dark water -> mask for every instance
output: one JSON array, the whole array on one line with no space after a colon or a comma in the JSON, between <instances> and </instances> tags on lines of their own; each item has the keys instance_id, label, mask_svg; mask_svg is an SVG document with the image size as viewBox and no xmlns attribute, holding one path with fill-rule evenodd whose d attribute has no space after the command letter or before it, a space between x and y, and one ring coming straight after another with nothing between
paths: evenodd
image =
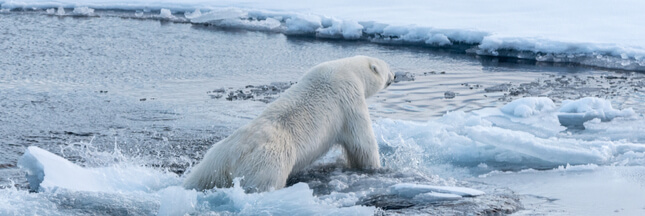
<instances>
[{"instance_id":1,"label":"dark water","mask_svg":"<svg viewBox=\"0 0 645 216\"><path fill-rule=\"evenodd\" d=\"M414 75L414 80L398 82L369 100L373 117L425 121L449 111L467 111L488 107L498 107L510 100L525 96L550 96L556 100L593 96L614 98L618 107L642 105L642 74L606 71L590 68L479 57L442 50L403 46L391 46L348 41L320 40L304 37L290 37L280 34L244 31L151 20L140 20L115 17L59 17L27 12L0 13L0 184L26 183L16 166L17 160L27 146L35 145L54 152L63 152L67 146L85 146L98 149L111 149L117 146L130 157L147 159L149 165L165 167L180 173L189 164L199 158L209 146L259 114L267 104L257 100L228 100L211 96L213 91L222 88L227 92L245 89L247 85L268 85L275 82L295 82L309 68L321 62L357 55L379 57L389 63L393 71ZM87 161L85 156L70 151L67 158L83 165L95 165L98 161ZM485 89L510 83L506 91L489 91ZM582 84L579 80L592 80Z\"/></svg>"}]
</instances>

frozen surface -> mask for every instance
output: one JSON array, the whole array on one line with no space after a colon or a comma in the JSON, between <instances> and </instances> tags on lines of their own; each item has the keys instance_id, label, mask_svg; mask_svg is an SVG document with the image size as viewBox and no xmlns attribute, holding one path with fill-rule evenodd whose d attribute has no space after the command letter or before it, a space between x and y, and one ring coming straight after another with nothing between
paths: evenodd
<instances>
[{"instance_id":1,"label":"frozen surface","mask_svg":"<svg viewBox=\"0 0 645 216\"><path fill-rule=\"evenodd\" d=\"M479 55L498 56L550 62L569 62L600 67L636 70L645 70L645 31L641 30L645 23L644 15L637 8L645 8L645 2L626 0L608 2L568 1L564 3L557 1L524 1L520 4L509 0L496 0L491 2L453 1L403 1L394 5L389 1L317 1L304 3L299 1L285 0L267 2L259 1L226 1L208 2L199 0L181 1L159 1L137 0L132 1L104 0L81 1L71 0L56 1L40 0L0 1L1 7L5 9L45 9L62 7L76 10L74 14L88 14L89 10L80 8L103 9L120 9L134 11L137 17L159 18L184 22L204 23L224 27L277 32L288 34L310 35L322 38L333 38L351 40L361 39L377 43L400 44L413 44L444 47L458 47L468 43L468 52ZM65 15L62 10L58 9L57 15ZM155 15L149 11L161 11ZM176 16L171 13L183 13Z\"/></svg>"},{"instance_id":2,"label":"frozen surface","mask_svg":"<svg viewBox=\"0 0 645 216\"><path fill-rule=\"evenodd\" d=\"M466 55L414 46L382 46L360 39L315 40L328 32L292 36L285 32L285 19L273 18L253 20L258 15L250 9L258 6L223 9L189 8L190 15L170 6L166 7L172 16L150 7L125 11L110 11L88 5L46 7L49 11L2 11L0 29L0 142L0 215L54 215L255 214L274 212L313 214L329 212L341 214L372 214L375 209L386 214L496 214L500 213L586 215L590 212L616 212L637 215L642 202L642 168L645 163L645 127L643 117L645 77L639 73L609 71L564 64L509 61L505 59ZM336 148L310 168L291 177L285 190L256 194L246 194L235 188L203 192L188 191L178 187L182 173L198 160L208 147L258 115L266 105L312 66L320 62L360 54L386 59L401 79L368 101L384 169L371 171L345 169L341 150ZM604 121L598 118L583 122L584 129L569 130L559 122L560 109L570 103L577 103L578 113L632 113ZM318 16L322 25L340 39L344 29L354 29L347 18ZM219 20L195 25L186 20L209 14ZM254 30L275 31L280 34L235 29L245 22L255 25ZM455 193L465 188L485 192L476 196L462 196ZM59 173L75 169L70 175L84 181L48 174L48 170ZM415 196L401 196L391 192L402 185ZM72 11L86 6L95 10L93 15L82 15ZM357 23L377 30L385 27L380 24L367 24L356 19ZM39 185L38 193L29 193L28 185ZM291 20L306 23L317 16ZM391 27L388 31L402 33L407 29ZM434 191L425 188L431 186L448 190ZM438 35L432 41L440 44L443 38ZM230 19L241 14L249 19ZM582 102L586 96L596 103Z\"/></svg>"},{"instance_id":3,"label":"frozen surface","mask_svg":"<svg viewBox=\"0 0 645 216\"><path fill-rule=\"evenodd\" d=\"M604 122L610 121L615 118L620 117L630 117L636 115L632 108L621 110L614 109L609 101L597 98L586 97L575 101L566 100L562 102L563 106L558 110L561 112L558 117L561 124L570 128L584 128L584 122L597 118Z\"/></svg>"},{"instance_id":4,"label":"frozen surface","mask_svg":"<svg viewBox=\"0 0 645 216\"><path fill-rule=\"evenodd\" d=\"M516 172L493 173L481 177L476 180L492 184L507 187L517 192L520 196L525 208L515 214L520 215L641 215L645 213L645 196L642 196L645 192L645 170L643 166L631 167L610 167L586 165L568 166L545 171L527 170Z\"/></svg>"},{"instance_id":5,"label":"frozen surface","mask_svg":"<svg viewBox=\"0 0 645 216\"><path fill-rule=\"evenodd\" d=\"M396 153L397 149L418 148L409 156L417 160L431 163L438 161L450 161L450 163L471 166L475 166L481 163L487 163L487 167L496 169L551 168L567 164L592 164L607 165L626 162L637 158L628 155L642 154L645 149L642 144L643 136L637 133L613 136L614 130L608 128L599 130L581 131L574 133L562 133L566 128L561 126L558 117L559 113L551 100L546 98L521 98L499 109L484 109L470 113L458 112L449 113L436 120L421 123L405 122L386 119L378 121L374 125L377 136L382 138L382 149L392 149ZM615 124L623 126L627 131L631 127L640 127L644 120L641 116L633 116ZM604 104L611 102L596 98L587 98L577 101L565 103L565 107L571 103L575 104L589 100L594 100ZM584 125L592 127L608 124L598 120ZM592 139L592 137L603 137L603 139Z\"/></svg>"}]
</instances>

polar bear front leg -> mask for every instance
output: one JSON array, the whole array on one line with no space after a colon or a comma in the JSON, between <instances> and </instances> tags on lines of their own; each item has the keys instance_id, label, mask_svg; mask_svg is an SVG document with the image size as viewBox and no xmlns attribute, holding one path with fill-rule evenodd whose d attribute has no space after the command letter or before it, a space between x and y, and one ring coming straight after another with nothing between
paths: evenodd
<instances>
[{"instance_id":1,"label":"polar bear front leg","mask_svg":"<svg viewBox=\"0 0 645 216\"><path fill-rule=\"evenodd\" d=\"M358 106L353 110L348 113L343 130L343 137L342 144L344 148L348 164L352 168L359 168L363 169L378 168L380 167L380 160L378 147L372 127L367 106L364 102L359 106Z\"/></svg>"}]
</instances>

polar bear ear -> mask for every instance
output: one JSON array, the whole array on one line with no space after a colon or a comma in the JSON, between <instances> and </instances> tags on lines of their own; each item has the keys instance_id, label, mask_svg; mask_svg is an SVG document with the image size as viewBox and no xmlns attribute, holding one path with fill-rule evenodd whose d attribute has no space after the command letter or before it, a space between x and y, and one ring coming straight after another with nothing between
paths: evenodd
<instances>
[{"instance_id":1,"label":"polar bear ear","mask_svg":"<svg viewBox=\"0 0 645 216\"><path fill-rule=\"evenodd\" d=\"M370 64L370 67L373 72L377 74L379 74L379 72L377 66L374 64Z\"/></svg>"}]
</instances>

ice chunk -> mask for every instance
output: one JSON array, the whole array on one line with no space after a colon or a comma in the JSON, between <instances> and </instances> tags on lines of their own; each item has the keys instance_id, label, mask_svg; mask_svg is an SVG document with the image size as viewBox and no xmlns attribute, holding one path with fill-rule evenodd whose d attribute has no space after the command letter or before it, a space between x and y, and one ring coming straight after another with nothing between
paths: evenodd
<instances>
[{"instance_id":1,"label":"ice chunk","mask_svg":"<svg viewBox=\"0 0 645 216\"><path fill-rule=\"evenodd\" d=\"M395 83L403 81L414 81L415 79L415 74L414 74L410 72L395 72L395 77L394 81Z\"/></svg>"},{"instance_id":2,"label":"ice chunk","mask_svg":"<svg viewBox=\"0 0 645 216\"><path fill-rule=\"evenodd\" d=\"M50 15L54 15L56 13L56 9L54 8L48 8L50 9L46 9L46 13Z\"/></svg>"},{"instance_id":3,"label":"ice chunk","mask_svg":"<svg viewBox=\"0 0 645 216\"><path fill-rule=\"evenodd\" d=\"M119 166L95 168L83 168L61 157L40 148L33 146L29 146L18 162L18 166L27 172L27 178L30 184L31 190L38 191L45 191L55 188L64 188L77 191L91 191L95 192L104 191L152 191L172 185L178 185L181 181L178 176L172 173L165 173L149 168L137 166Z\"/></svg>"},{"instance_id":4,"label":"ice chunk","mask_svg":"<svg viewBox=\"0 0 645 216\"><path fill-rule=\"evenodd\" d=\"M462 197L470 197L477 196L485 194L485 192L474 189L462 187L439 186L423 185L411 183L400 183L394 185L390 187L390 193L404 197L408 197L410 198L415 197L421 194L430 193L432 192L440 194L434 194L438 197L450 197L441 194L448 194L455 195ZM429 194L428 197L432 197L432 194Z\"/></svg>"},{"instance_id":5,"label":"ice chunk","mask_svg":"<svg viewBox=\"0 0 645 216\"><path fill-rule=\"evenodd\" d=\"M97 180L93 174L87 172L81 167L68 161L61 157L40 148L30 145L18 162L19 167L26 171L26 177L30 185L31 190L37 191L42 189L42 187L58 186L66 188L75 188L80 190L97 191L101 190L100 186L94 184Z\"/></svg>"},{"instance_id":6,"label":"ice chunk","mask_svg":"<svg viewBox=\"0 0 645 216\"><path fill-rule=\"evenodd\" d=\"M94 13L94 9L87 7L77 7L73 9L73 14L78 15L89 16L93 14Z\"/></svg>"},{"instance_id":7,"label":"ice chunk","mask_svg":"<svg viewBox=\"0 0 645 216\"><path fill-rule=\"evenodd\" d=\"M65 9L61 6L59 6L57 10L56 15L61 16L65 15Z\"/></svg>"},{"instance_id":8,"label":"ice chunk","mask_svg":"<svg viewBox=\"0 0 645 216\"><path fill-rule=\"evenodd\" d=\"M184 15L187 19L192 19L202 16L202 14L200 10L199 9L195 9L195 11L191 13L192 12L185 12Z\"/></svg>"},{"instance_id":9,"label":"ice chunk","mask_svg":"<svg viewBox=\"0 0 645 216\"><path fill-rule=\"evenodd\" d=\"M362 36L363 26L358 23L358 22L350 20L346 20L342 22L341 31L344 39L358 39Z\"/></svg>"},{"instance_id":10,"label":"ice chunk","mask_svg":"<svg viewBox=\"0 0 645 216\"><path fill-rule=\"evenodd\" d=\"M196 11L190 15L195 17L190 18L191 22L198 23L210 23L223 20L239 20L239 19L247 17L248 15L247 13L239 9L231 8L227 8L223 9L220 9L212 10L199 16L195 16Z\"/></svg>"},{"instance_id":11,"label":"ice chunk","mask_svg":"<svg viewBox=\"0 0 645 216\"><path fill-rule=\"evenodd\" d=\"M591 97L588 97L573 101L567 100L563 101L563 104L559 111L565 113L583 113L587 115L591 115L604 121L609 121L617 117L630 117L636 113L630 108L622 110L618 110L613 108L610 102L604 99Z\"/></svg>"},{"instance_id":12,"label":"ice chunk","mask_svg":"<svg viewBox=\"0 0 645 216\"><path fill-rule=\"evenodd\" d=\"M168 9L162 8L160 11L159 17L162 18L171 19L175 18L172 14L170 10Z\"/></svg>"},{"instance_id":13,"label":"ice chunk","mask_svg":"<svg viewBox=\"0 0 645 216\"><path fill-rule=\"evenodd\" d=\"M320 28L316 30L316 36L326 38L335 38L352 39L350 40L358 39L362 36L363 26L355 21L345 20L345 21L334 19L330 19L331 26L324 28Z\"/></svg>"},{"instance_id":14,"label":"ice chunk","mask_svg":"<svg viewBox=\"0 0 645 216\"><path fill-rule=\"evenodd\" d=\"M286 34L315 34L316 30L322 27L321 19L319 16L311 15L299 15L301 14L288 18L286 21L286 28L287 26Z\"/></svg>"},{"instance_id":15,"label":"ice chunk","mask_svg":"<svg viewBox=\"0 0 645 216\"><path fill-rule=\"evenodd\" d=\"M634 110L630 108L622 110L614 109L609 101L600 98L588 97L573 101L569 100L563 101L563 105L559 110L558 118L562 126L570 128L575 128L584 129L583 123L593 119L597 118L604 122L610 121L617 117L629 117L635 114Z\"/></svg>"},{"instance_id":16,"label":"ice chunk","mask_svg":"<svg viewBox=\"0 0 645 216\"><path fill-rule=\"evenodd\" d=\"M527 98L523 98L515 100L507 104L501 108L501 111L507 114L512 115L518 117L527 117L538 114L544 111L550 111L555 110L556 106L551 99L544 97L529 97Z\"/></svg>"}]
</instances>

